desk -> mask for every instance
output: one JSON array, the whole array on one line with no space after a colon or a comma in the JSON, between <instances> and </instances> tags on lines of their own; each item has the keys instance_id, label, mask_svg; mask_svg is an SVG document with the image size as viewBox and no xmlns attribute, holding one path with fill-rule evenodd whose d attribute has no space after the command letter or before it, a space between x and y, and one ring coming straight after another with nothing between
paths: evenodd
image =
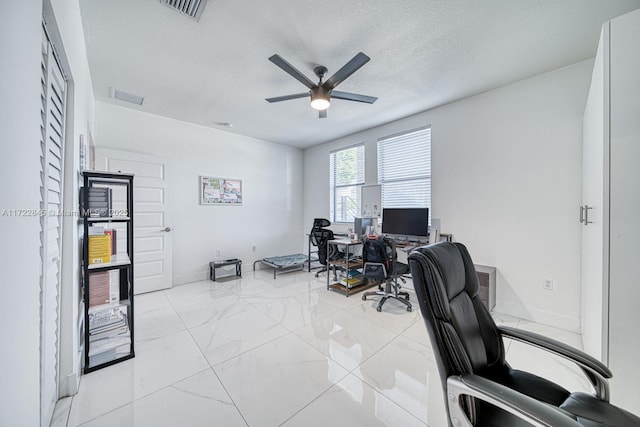
<instances>
[{"instance_id":1,"label":"desk","mask_svg":"<svg viewBox=\"0 0 640 427\"><path fill-rule=\"evenodd\" d=\"M311 233L307 233L308 243L308 272L314 269L322 268L323 267L322 263L321 265L312 267L311 264L319 261L318 252L317 246L312 243L312 237ZM335 237L347 237L347 234L334 234ZM312 258L312 254L316 255ZM313 251L312 248L317 248Z\"/></svg>"},{"instance_id":2,"label":"desk","mask_svg":"<svg viewBox=\"0 0 640 427\"><path fill-rule=\"evenodd\" d=\"M340 239L336 240L328 240L327 245L345 246L344 254L341 259L327 260L327 290L332 290L344 293L346 297L353 293L359 292L376 285L376 282L369 282L361 276L361 270L363 266L362 258L354 255L354 248L363 245L361 240ZM330 281L331 271L333 266L334 278L333 283ZM341 271L341 276L340 281L337 276L337 271L338 267Z\"/></svg>"},{"instance_id":3,"label":"desk","mask_svg":"<svg viewBox=\"0 0 640 427\"><path fill-rule=\"evenodd\" d=\"M408 256L410 252L415 248L411 247L407 249L402 247L396 247L396 255L397 257L396 262L404 264L408 264Z\"/></svg>"}]
</instances>

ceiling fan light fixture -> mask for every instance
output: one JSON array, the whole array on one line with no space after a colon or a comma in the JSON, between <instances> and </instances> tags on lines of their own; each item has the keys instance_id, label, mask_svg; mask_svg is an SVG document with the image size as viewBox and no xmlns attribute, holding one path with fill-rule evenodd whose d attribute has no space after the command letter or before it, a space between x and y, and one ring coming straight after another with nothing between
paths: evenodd
<instances>
[{"instance_id":1,"label":"ceiling fan light fixture","mask_svg":"<svg viewBox=\"0 0 640 427\"><path fill-rule=\"evenodd\" d=\"M325 88L321 86L317 86L311 89L311 107L315 109L320 111L328 109L330 106L330 91Z\"/></svg>"}]
</instances>

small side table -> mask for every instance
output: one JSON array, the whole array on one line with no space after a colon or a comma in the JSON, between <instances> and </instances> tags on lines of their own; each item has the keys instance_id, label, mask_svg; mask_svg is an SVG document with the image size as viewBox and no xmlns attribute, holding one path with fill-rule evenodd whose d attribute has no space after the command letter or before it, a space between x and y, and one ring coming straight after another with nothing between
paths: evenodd
<instances>
[{"instance_id":1,"label":"small side table","mask_svg":"<svg viewBox=\"0 0 640 427\"><path fill-rule=\"evenodd\" d=\"M235 265L236 271L235 276L242 277L241 268L242 261L238 259L227 259L229 260L214 261L209 263L210 273L210 280L216 281L216 270L217 268L231 265Z\"/></svg>"}]
</instances>

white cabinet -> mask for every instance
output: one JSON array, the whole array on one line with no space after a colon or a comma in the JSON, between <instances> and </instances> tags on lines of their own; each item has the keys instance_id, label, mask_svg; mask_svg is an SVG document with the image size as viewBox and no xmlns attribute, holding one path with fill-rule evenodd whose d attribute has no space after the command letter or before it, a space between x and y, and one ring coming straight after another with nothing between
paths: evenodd
<instances>
[{"instance_id":1,"label":"white cabinet","mask_svg":"<svg viewBox=\"0 0 640 427\"><path fill-rule=\"evenodd\" d=\"M640 401L637 395L637 386L640 382L640 373L637 362L640 351L640 281L636 266L640 256L640 125L640 9L604 23L594 67L591 86L585 109L583 135L583 205L589 206L588 215L590 223L583 226L582 242L582 331L585 350L606 362L615 374L611 382L613 402L635 413L640 413Z\"/></svg>"}]
</instances>

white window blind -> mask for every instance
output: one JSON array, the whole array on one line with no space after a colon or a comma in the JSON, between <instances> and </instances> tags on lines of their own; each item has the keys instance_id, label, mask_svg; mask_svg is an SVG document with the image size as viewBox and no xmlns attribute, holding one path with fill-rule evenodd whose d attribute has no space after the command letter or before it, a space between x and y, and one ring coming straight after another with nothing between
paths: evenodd
<instances>
[{"instance_id":1,"label":"white window blind","mask_svg":"<svg viewBox=\"0 0 640 427\"><path fill-rule=\"evenodd\" d=\"M363 144L355 146L330 153L330 216L332 222L353 222L360 211L361 200L360 199L360 188L364 183L365 179L364 162L365 149Z\"/></svg>"},{"instance_id":2,"label":"white window blind","mask_svg":"<svg viewBox=\"0 0 640 427\"><path fill-rule=\"evenodd\" d=\"M378 139L378 181L381 185L382 208L420 208L425 207L430 208L431 204L431 128L427 127L392 136Z\"/></svg>"}]
</instances>

